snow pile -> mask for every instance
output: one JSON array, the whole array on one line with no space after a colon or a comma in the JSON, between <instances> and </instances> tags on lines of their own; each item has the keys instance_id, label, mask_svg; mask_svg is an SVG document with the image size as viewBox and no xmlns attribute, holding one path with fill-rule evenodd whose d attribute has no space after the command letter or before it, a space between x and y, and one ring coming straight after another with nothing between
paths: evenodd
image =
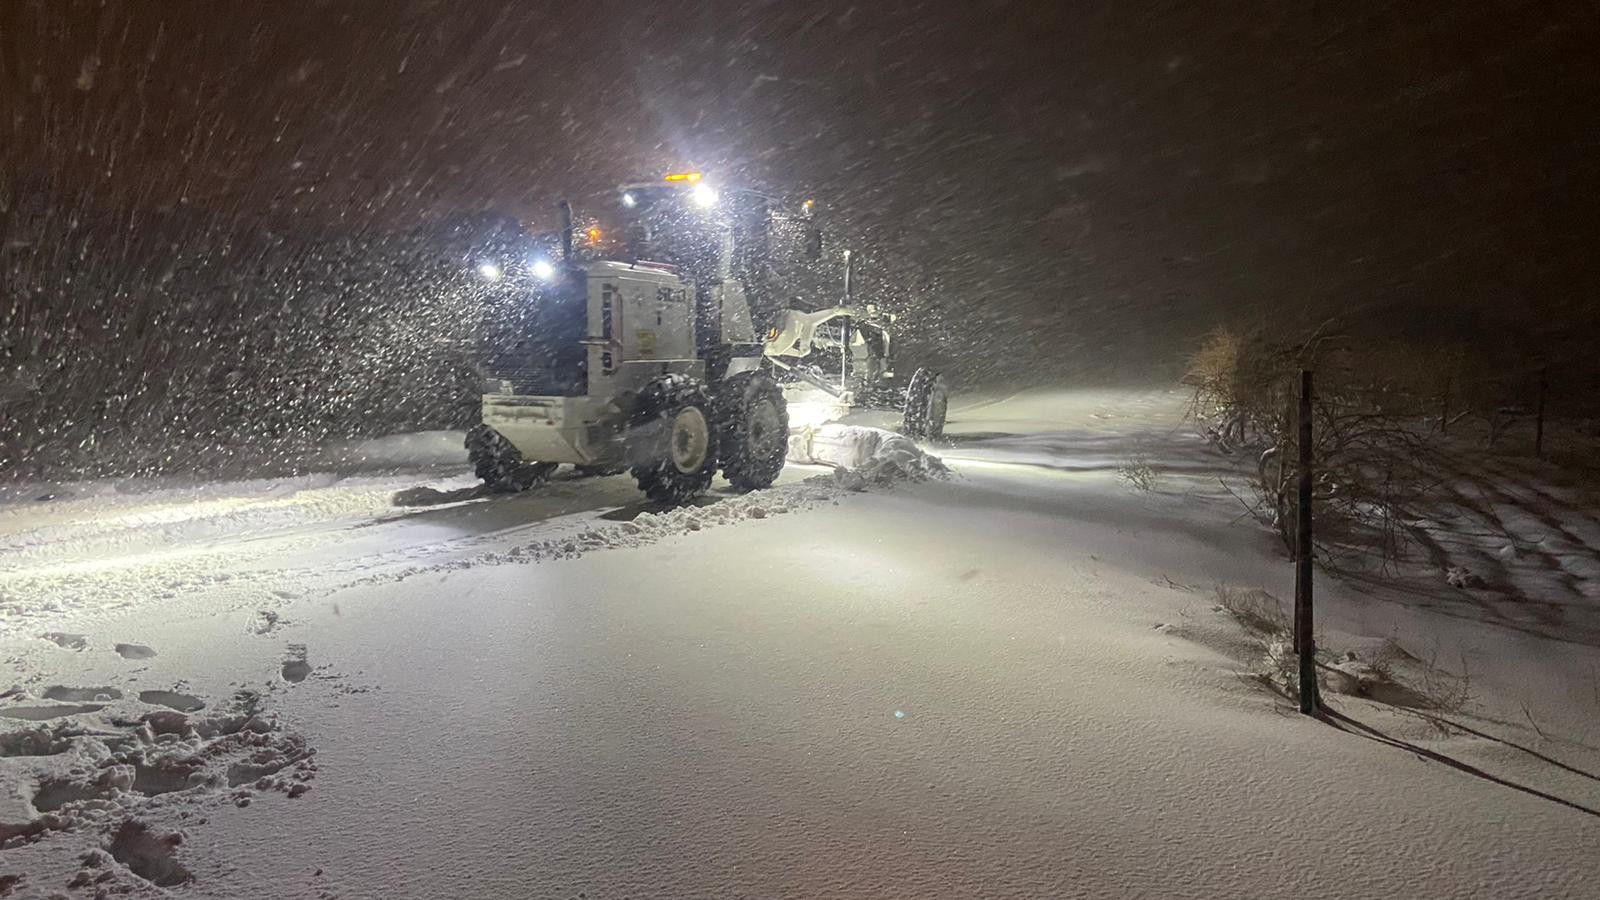
<instances>
[{"instance_id":1,"label":"snow pile","mask_svg":"<svg viewBox=\"0 0 1600 900\"><path fill-rule=\"evenodd\" d=\"M326 548L326 528L378 522L394 513L393 498L397 486L416 484L416 473L400 477L341 477L322 475L174 487L148 482L104 483L96 492L74 492L70 498L48 503L0 504L0 635L32 639L48 632L80 632L90 621L151 602L204 595L212 605L273 603L277 595L241 574L266 557L272 573L285 573L285 560L296 562L297 572L316 579L328 570L313 560ZM436 482L447 489L462 479Z\"/></svg>"},{"instance_id":2,"label":"snow pile","mask_svg":"<svg viewBox=\"0 0 1600 900\"><path fill-rule=\"evenodd\" d=\"M498 565L576 559L594 551L643 547L665 539L739 522L765 519L837 502L844 491L828 477L740 495L709 495L685 506L641 509L630 518L597 518L581 514L546 523L535 540L525 541L442 562L404 567L396 571L377 573L357 579L353 584L402 581L417 575ZM627 512L620 509L611 515Z\"/></svg>"},{"instance_id":3,"label":"snow pile","mask_svg":"<svg viewBox=\"0 0 1600 900\"><path fill-rule=\"evenodd\" d=\"M818 427L799 429L790 435L788 457L793 462L831 466L835 468L834 480L846 489L859 490L866 484L887 484L899 481L918 481L948 477L949 471L940 458L927 453L908 437L882 429L859 426L830 424Z\"/></svg>"},{"instance_id":4,"label":"snow pile","mask_svg":"<svg viewBox=\"0 0 1600 900\"><path fill-rule=\"evenodd\" d=\"M926 453L908 438L882 429L856 426L829 425L804 429L790 436L789 462L831 466L834 472L748 494L712 493L683 506L668 508L623 508L598 516L585 512L541 523L535 539L506 544L503 535L494 536L495 546L450 559L364 575L349 584L363 584L402 581L418 575L496 565L576 559L596 550L635 548L722 525L768 518L837 502L843 495L900 482L947 478L951 472L938 457ZM471 499L465 493L451 499Z\"/></svg>"}]
</instances>

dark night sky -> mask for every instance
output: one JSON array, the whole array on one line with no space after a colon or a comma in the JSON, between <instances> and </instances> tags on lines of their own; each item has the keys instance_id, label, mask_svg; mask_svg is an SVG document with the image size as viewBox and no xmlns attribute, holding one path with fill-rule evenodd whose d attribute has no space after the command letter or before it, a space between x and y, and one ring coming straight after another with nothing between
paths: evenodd
<instances>
[{"instance_id":1,"label":"dark night sky","mask_svg":"<svg viewBox=\"0 0 1600 900\"><path fill-rule=\"evenodd\" d=\"M7 1L0 9L0 179L47 192L75 214L188 206L245 228L270 220L379 230L480 208L545 219L555 201L687 164L736 180L817 197L869 258L871 274L954 332L992 338L984 353L1013 359L993 371L1127 375L1221 321L1312 321L1352 309L1404 330L1572 332L1593 323L1599 186L1600 9L1590 2L1276 2L602 3L468 2L108 3ZM65 217L28 221L6 214L8 241L45 241Z\"/></svg>"}]
</instances>

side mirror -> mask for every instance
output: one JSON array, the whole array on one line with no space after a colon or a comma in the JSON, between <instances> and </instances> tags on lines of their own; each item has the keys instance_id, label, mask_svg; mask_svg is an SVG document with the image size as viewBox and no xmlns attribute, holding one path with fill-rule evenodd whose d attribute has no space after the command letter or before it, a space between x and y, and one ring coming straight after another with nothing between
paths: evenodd
<instances>
[{"instance_id":1,"label":"side mirror","mask_svg":"<svg viewBox=\"0 0 1600 900\"><path fill-rule=\"evenodd\" d=\"M813 226L807 229L804 250L806 258L813 262L818 261L822 258L823 246L821 230Z\"/></svg>"}]
</instances>

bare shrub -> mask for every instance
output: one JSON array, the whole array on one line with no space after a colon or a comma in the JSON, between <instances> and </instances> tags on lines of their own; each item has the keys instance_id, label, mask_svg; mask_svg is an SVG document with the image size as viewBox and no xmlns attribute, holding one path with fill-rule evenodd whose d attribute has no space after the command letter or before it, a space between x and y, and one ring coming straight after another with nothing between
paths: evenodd
<instances>
[{"instance_id":1,"label":"bare shrub","mask_svg":"<svg viewBox=\"0 0 1600 900\"><path fill-rule=\"evenodd\" d=\"M1419 711L1458 713L1472 703L1471 680L1463 658L1458 673L1447 670L1439 662L1440 650L1436 647L1426 660L1416 657L1390 638L1373 653L1335 652L1317 642L1316 666L1323 693L1339 693L1363 697L1387 705ZM1292 617L1281 600L1265 591L1218 584L1215 588L1217 607L1241 624L1251 640L1253 651L1249 679L1284 697L1295 700L1299 693L1299 658L1292 645ZM1595 687L1600 698L1600 680Z\"/></svg>"},{"instance_id":2,"label":"bare shrub","mask_svg":"<svg viewBox=\"0 0 1600 900\"><path fill-rule=\"evenodd\" d=\"M1402 665L1419 661L1403 648L1395 638L1391 637L1385 639L1379 648L1366 662L1387 681L1398 681L1397 672Z\"/></svg>"},{"instance_id":3,"label":"bare shrub","mask_svg":"<svg viewBox=\"0 0 1600 900\"><path fill-rule=\"evenodd\" d=\"M1460 659L1460 674L1449 672L1438 664L1439 651L1436 647L1427 660L1422 663L1419 674L1420 683L1412 687L1423 697L1428 709L1444 712L1458 712L1465 708L1472 699L1470 674L1464 657Z\"/></svg>"},{"instance_id":4,"label":"bare shrub","mask_svg":"<svg viewBox=\"0 0 1600 900\"><path fill-rule=\"evenodd\" d=\"M1259 654L1252 662L1249 678L1272 692L1290 700L1297 700L1299 692L1298 658L1287 636L1259 641Z\"/></svg>"},{"instance_id":5,"label":"bare shrub","mask_svg":"<svg viewBox=\"0 0 1600 900\"><path fill-rule=\"evenodd\" d=\"M1244 589L1226 585L1217 585L1215 589L1218 606L1229 614L1254 635L1267 638L1287 636L1290 632L1291 621L1279 599L1264 590L1256 589Z\"/></svg>"},{"instance_id":6,"label":"bare shrub","mask_svg":"<svg viewBox=\"0 0 1600 900\"><path fill-rule=\"evenodd\" d=\"M1238 401L1241 393L1238 382L1242 340L1227 328L1219 328L1209 333L1187 362L1184 382L1196 388L1196 399L1216 405L1227 405Z\"/></svg>"},{"instance_id":7,"label":"bare shrub","mask_svg":"<svg viewBox=\"0 0 1600 900\"><path fill-rule=\"evenodd\" d=\"M1261 589L1247 589L1217 584L1215 591L1218 607L1242 625L1251 639L1255 652L1249 679L1289 699L1297 699L1299 690L1298 659L1292 648L1291 635L1292 622L1279 598Z\"/></svg>"},{"instance_id":8,"label":"bare shrub","mask_svg":"<svg viewBox=\"0 0 1600 900\"><path fill-rule=\"evenodd\" d=\"M1345 663L1337 667L1346 673L1359 676L1357 694L1387 705L1427 712L1461 712L1471 701L1471 680L1463 658L1459 674L1448 671L1439 662L1440 650L1436 647L1425 660L1408 652L1391 637L1363 660L1353 652L1347 654Z\"/></svg>"},{"instance_id":9,"label":"bare shrub","mask_svg":"<svg viewBox=\"0 0 1600 900\"><path fill-rule=\"evenodd\" d=\"M1377 541L1386 560L1400 555L1406 536L1403 524L1437 482L1431 472L1433 431L1427 417L1442 408L1457 355L1454 350L1320 334L1297 342L1272 341L1259 337L1243 339L1225 330L1211 333L1190 359L1185 381L1195 390L1189 410L1209 439L1227 452L1245 448L1259 454L1253 508L1289 542L1298 510L1297 411L1301 370L1313 370L1317 379L1313 411L1313 488L1324 546L1359 536Z\"/></svg>"},{"instance_id":10,"label":"bare shrub","mask_svg":"<svg viewBox=\"0 0 1600 900\"><path fill-rule=\"evenodd\" d=\"M1116 471L1119 479L1134 489L1144 492L1152 491L1156 484L1159 474L1152 464L1149 455L1142 450L1137 450L1119 464Z\"/></svg>"},{"instance_id":11,"label":"bare shrub","mask_svg":"<svg viewBox=\"0 0 1600 900\"><path fill-rule=\"evenodd\" d=\"M1200 346L1187 361L1182 382L1194 388L1188 414L1199 426L1202 432L1215 446L1227 453L1244 446L1249 442L1246 431L1252 421L1246 404L1250 391L1241 369L1241 360L1246 359L1244 342L1236 333L1221 327L1208 334Z\"/></svg>"}]
</instances>

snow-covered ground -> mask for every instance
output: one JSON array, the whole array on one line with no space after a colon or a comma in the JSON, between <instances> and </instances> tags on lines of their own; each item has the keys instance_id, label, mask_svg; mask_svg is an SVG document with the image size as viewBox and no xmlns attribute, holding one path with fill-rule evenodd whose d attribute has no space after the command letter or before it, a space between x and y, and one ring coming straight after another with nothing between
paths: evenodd
<instances>
[{"instance_id":1,"label":"snow-covered ground","mask_svg":"<svg viewBox=\"0 0 1600 900\"><path fill-rule=\"evenodd\" d=\"M133 896L372 897L1590 897L1600 877L1600 674L1595 519L1533 471L1504 472L1489 508L1510 552L1441 522L1435 554L1386 579L1319 580L1320 644L1384 662L1410 688L1372 700L1333 694L1334 725L1297 716L1249 676L1260 648L1217 604L1217 584L1289 597L1293 575L1272 534L1247 517L1217 480L1232 470L1182 427L1178 392L1076 391L955 402L942 458L952 478L868 478L792 464L774 489L665 512L645 506L626 477L558 480L522 497L483 497L453 462L450 436L419 436L331 452L328 475L213 485L92 484L9 489L0 513L0 787L0 894L85 896L126 886ZM1440 711L1420 698L1459 687L1465 660L1472 699ZM1451 566L1478 572L1484 583L1457 589L1441 576ZM1155 476L1148 491L1130 486L1139 469Z\"/></svg>"}]
</instances>

